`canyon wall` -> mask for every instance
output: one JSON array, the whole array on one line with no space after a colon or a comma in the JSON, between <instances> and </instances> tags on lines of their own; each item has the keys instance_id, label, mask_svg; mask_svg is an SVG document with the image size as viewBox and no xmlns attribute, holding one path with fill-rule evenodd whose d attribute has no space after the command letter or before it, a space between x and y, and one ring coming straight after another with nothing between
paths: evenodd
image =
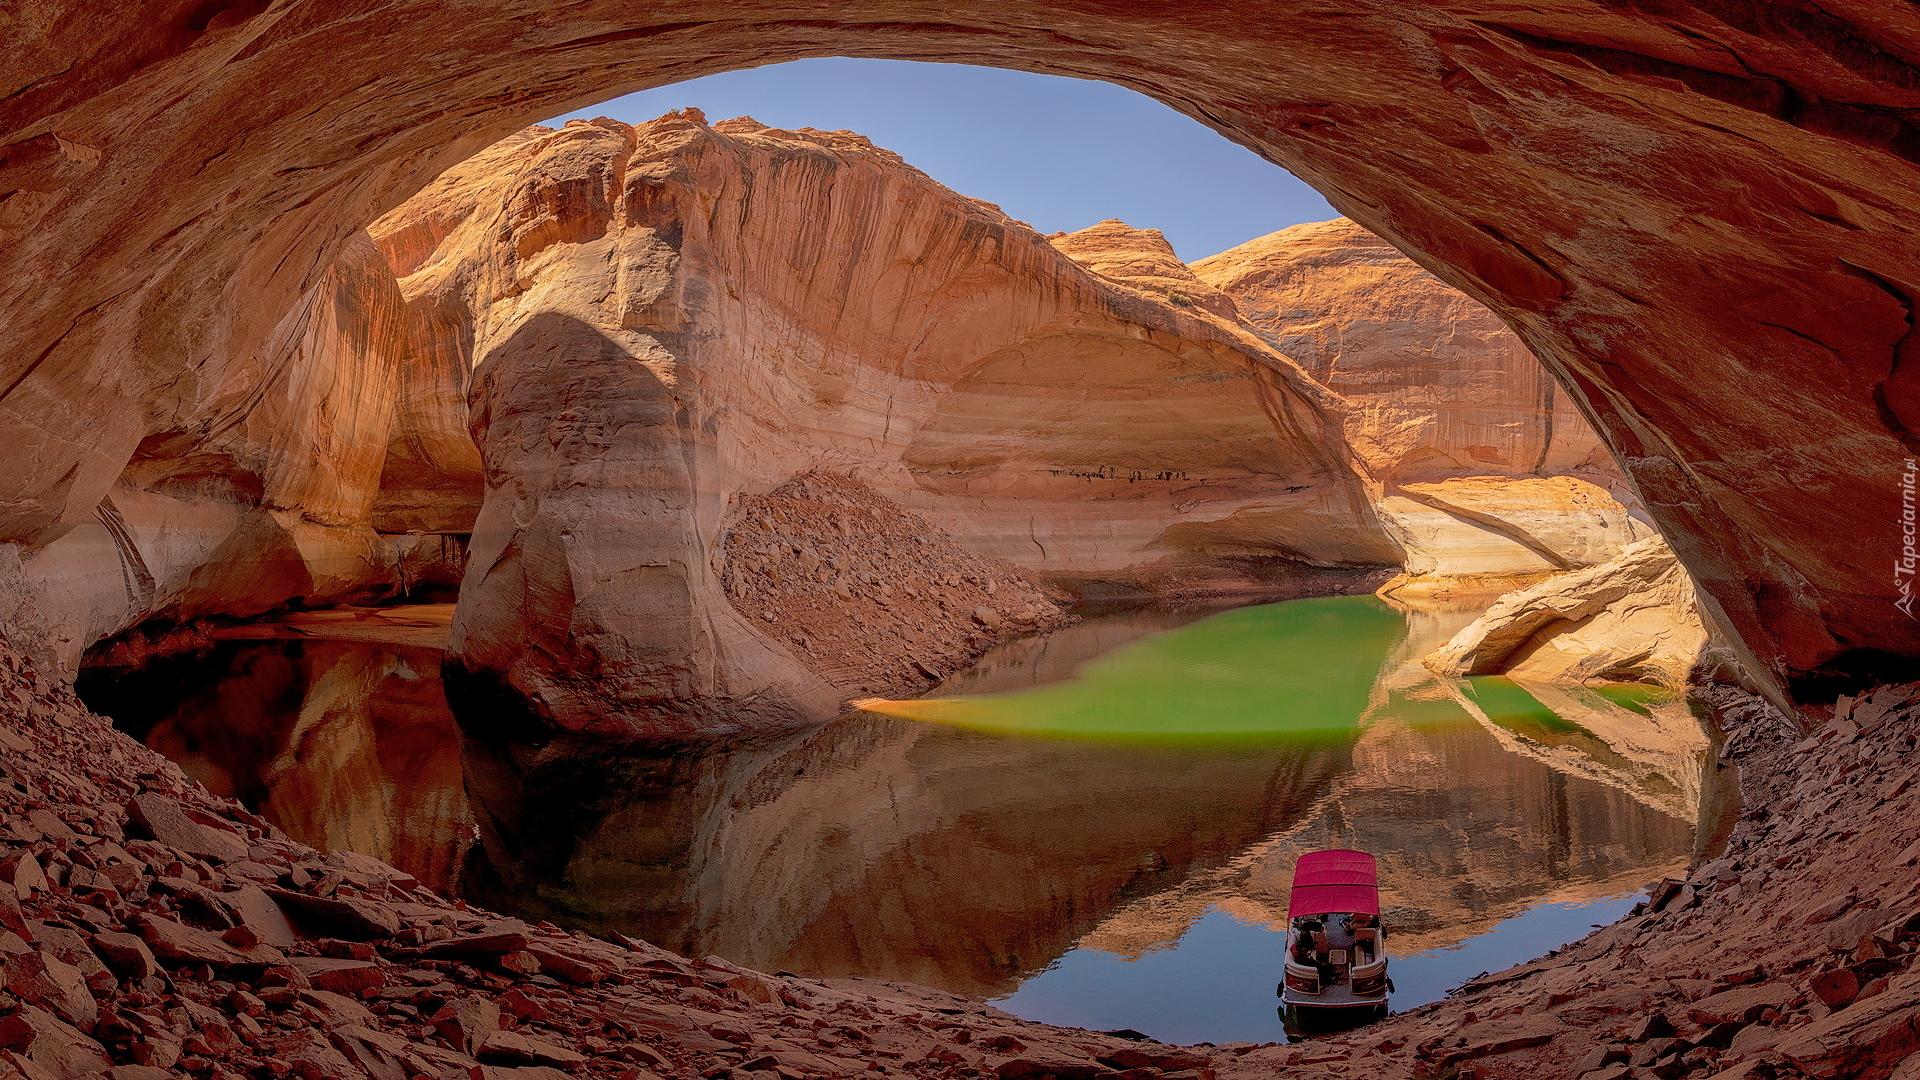
<instances>
[{"instance_id":1,"label":"canyon wall","mask_svg":"<svg viewBox=\"0 0 1920 1080\"><path fill-rule=\"evenodd\" d=\"M1347 219L1283 229L1194 264L1193 272L1231 301L1241 318L1274 347L1350 403L1346 434L1369 479L1380 486L1377 511L1403 552L1404 579L1389 586L1391 593L1461 588L1461 578L1509 579L1594 565L1654 531L1649 518L1596 432L1519 338L1488 309L1441 281L1385 241Z\"/></svg>"},{"instance_id":2,"label":"canyon wall","mask_svg":"<svg viewBox=\"0 0 1920 1080\"><path fill-rule=\"evenodd\" d=\"M1536 610L1525 636L1538 635L1523 650L1517 642L1461 668L1438 656L1435 669L1458 674L1490 674L1518 666L1516 677L1564 684L1597 679L1642 679L1672 687L1684 686L1707 640L1691 581L1655 536L1649 515L1594 429L1517 336L1489 311L1351 221L1341 219L1283 229L1194 264L1194 272L1231 300L1242 320L1351 405L1345 431L1364 472L1378 486L1377 513L1403 552L1403 574L1383 587L1380 595L1415 604L1522 587L1471 630L1510 622L1508 608ZM1581 591L1589 574L1536 584L1541 575L1581 570L1623 559L1641 568L1649 540L1664 559L1658 587L1610 589L1601 599L1589 595L1567 619L1544 618L1528 597Z\"/></svg>"},{"instance_id":3,"label":"canyon wall","mask_svg":"<svg viewBox=\"0 0 1920 1080\"><path fill-rule=\"evenodd\" d=\"M808 652L821 637L770 624L746 601L729 536L755 525L744 503L801 474L838 475L983 556L1055 578L1195 577L1243 586L1308 566L1369 567L1398 561L1340 434L1345 405L1230 317L1131 278L1092 272L1079 263L1144 252L1192 294L1207 292L1156 234L1109 224L1054 244L986 204L957 195L851 132L778 131L742 118L713 126L692 110L636 127L606 120L530 132L450 171L373 230L402 277L415 370L379 501L384 520L474 534L449 656L531 702L546 722L686 732L797 722L832 715L851 691L952 664L953 651L846 670ZM975 595L919 621L962 652L1000 617ZM846 581L815 599L851 622L879 566L836 566ZM429 493L464 476L485 483L478 517L466 525L470 496L435 505ZM1008 571L954 564L934 576L996 577L1037 598ZM452 422L470 423L480 469L459 448Z\"/></svg>"},{"instance_id":4,"label":"canyon wall","mask_svg":"<svg viewBox=\"0 0 1920 1080\"><path fill-rule=\"evenodd\" d=\"M205 618L250 618L295 601L315 605L384 593L391 581L395 554L376 536L371 519L391 416L400 394L402 301L386 262L364 234L327 268L248 361L192 388L192 397L163 429L146 434L90 513L49 529L28 545L0 545L0 608L29 634L43 662L70 675L89 645L150 620L167 627Z\"/></svg>"},{"instance_id":5,"label":"canyon wall","mask_svg":"<svg viewBox=\"0 0 1920 1080\"><path fill-rule=\"evenodd\" d=\"M853 693L908 693L989 641L967 619L985 595L900 624L938 628L913 657L832 644L898 618L883 551L843 552L823 571L821 540L774 534L804 527L809 513L763 528L742 504L800 475L846 478L921 525L911 543L935 535L1074 590L1177 593L1352 584L1307 569L1402 564L1416 582L1493 582L1601 563L1650 529L1605 449L1515 337L1485 311L1349 221L1290 229L1188 268L1158 233L1113 221L1043 239L989 205L957 195L851 132L776 131L745 118L710 126L693 110L634 127L606 119L526 131L454 169L373 228L407 295L409 364L376 514L384 524L426 533L478 530L453 656L571 727L608 714L645 729L711 730L822 717ZM810 619L755 599L768 576ZM813 564L778 571L761 563L805 549ZM918 597L954 568L896 583ZM747 527L761 534L747 553L730 539ZM886 536L885 511L860 530Z\"/></svg>"},{"instance_id":6,"label":"canyon wall","mask_svg":"<svg viewBox=\"0 0 1920 1080\"><path fill-rule=\"evenodd\" d=\"M1910 268L1920 261L1915 133L1920 39L1909 5L1882 0L1797 4L1752 0L1661 5L1317 3L923 5L905 0L535 4L498 8L422 0L208 4L163 0L103 10L58 3L21 6L0 28L12 78L0 106L0 427L14 439L0 490L0 539L36 550L90 519L145 440L193 414L196 395L252 361L369 222L456 160L530 122L623 92L738 67L830 54L999 64L1134 85L1296 170L1352 216L1509 319L1618 453L1665 535L1778 701L1826 702L1849 685L1912 670L1920 629L1896 604L1904 474L1918 441ZM1324 1057L1350 1052L1383 1076L1469 1066L1494 1077L1566 1073L1588 1051L1628 1041L1661 1071L1706 1076L1762 1057L1817 1076L1888 1076L1911 1051L1920 990L1901 893L1911 885L1913 709L1878 709L1874 725L1839 718L1791 755L1792 725L1747 707L1728 717L1751 813L1722 858L1652 908L1551 959L1466 987L1458 1000L1343 1041L1218 1056L1223 1076L1344 1073ZM112 882L68 854L88 840L25 839L27 816L115 833L128 795L162 788L296 882L324 881L321 860L245 822L76 709L10 656L9 727L28 733L8 844L91 887ZM114 1056L26 1008L23 1052L67 1067L134 1062L123 1042ZM315 1031L305 1003L267 1046L317 1071L343 1059ZM170 1016L234 999L186 976L158 1001ZM476 928L471 914L408 911L410 941ZM898 1005L825 1007L810 989L801 1022L903 1016ZM1655 1015L1706 1041L1744 1022L1735 1045L1694 1047L1644 1038ZM178 880L174 853L141 846L132 889ZM320 1019L351 1052L352 1018L326 997L273 994L328 1004ZM156 936L173 928L174 900L155 895L137 917ZM193 1033L179 1020L127 1036L149 1046ZM40 894L26 914L71 919L78 904ZM212 889L239 884L196 858ZM687 1076L712 1060L676 1050ZM102 932L132 928L118 907Z\"/></svg>"},{"instance_id":7,"label":"canyon wall","mask_svg":"<svg viewBox=\"0 0 1920 1080\"><path fill-rule=\"evenodd\" d=\"M1600 489L1551 469L1606 473L1590 430L1514 394L1478 402L1470 424L1453 383L1540 385L1539 368L1468 302L1348 222L1292 229L1205 262L1225 291L1179 261L1160 234L1114 221L1046 239L848 133L790 132L684 114L634 129L612 121L524 131L474 156L382 221L328 271L255 364L235 367L168 432L149 437L94 516L20 558L10 596L70 669L84 647L116 634L455 585L478 523L483 567L455 649L465 665L574 727L617 713L608 730L706 730L825 717L850 695L909 693L961 665L998 635L1057 624L1060 600L1037 583L1170 594L1347 589L1374 583L1347 571L1395 563L1457 579L1587 565L1639 526ZM892 567L893 550L852 551L844 522L811 540L813 565L775 570L806 514L763 529L744 503L802 474L857 487L868 533L943 550L939 565ZM1395 387L1356 409L1287 358L1273 308L1319 304L1313 332L1345 341L1340 361L1296 347L1301 361L1350 395L1382 379ZM1514 451L1498 473L1466 473L1495 437L1541 443L1531 471ZM1453 529L1409 528L1411 497ZM146 648L137 631L113 650L124 667Z\"/></svg>"},{"instance_id":8,"label":"canyon wall","mask_svg":"<svg viewBox=\"0 0 1920 1080\"><path fill-rule=\"evenodd\" d=\"M13 466L0 481L0 541L40 546L91 517L144 440L190 414L196 395L252 361L363 228L455 162L534 121L633 90L738 67L829 55L997 64L1135 86L1296 171L1348 215L1498 313L1524 339L1616 451L1658 523L1763 682L1828 696L1848 680L1900 674L1920 652L1920 625L1895 606L1902 465L1917 449L1909 316L1920 237L1909 218L1920 184L1910 147L1920 53L1909 5L1883 0L1789 6L1755 0L1642 9L1588 4L1229 3L1179 7L1029 1L960 10L904 0L762 0L748 7L691 0L667 11L604 0L486 10L434 0L378 0L349 10L308 0L215 7L168 0L73 18L74 4L45 4L0 28L16 77L0 107L0 307L10 331L0 351L0 429L15 435ZM1849 528L1834 528L1832 506L1849 507Z\"/></svg>"}]
</instances>

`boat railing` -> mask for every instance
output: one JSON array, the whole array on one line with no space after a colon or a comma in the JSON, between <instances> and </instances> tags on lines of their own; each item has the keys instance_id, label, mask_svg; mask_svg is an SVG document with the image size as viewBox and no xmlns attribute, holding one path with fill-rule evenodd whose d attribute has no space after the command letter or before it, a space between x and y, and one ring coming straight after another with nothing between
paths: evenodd
<instances>
[{"instance_id":1,"label":"boat railing","mask_svg":"<svg viewBox=\"0 0 1920 1080\"><path fill-rule=\"evenodd\" d=\"M1289 958L1284 965L1284 984L1288 990L1302 994L1317 995L1321 994L1322 988L1319 972L1316 968L1298 964Z\"/></svg>"}]
</instances>

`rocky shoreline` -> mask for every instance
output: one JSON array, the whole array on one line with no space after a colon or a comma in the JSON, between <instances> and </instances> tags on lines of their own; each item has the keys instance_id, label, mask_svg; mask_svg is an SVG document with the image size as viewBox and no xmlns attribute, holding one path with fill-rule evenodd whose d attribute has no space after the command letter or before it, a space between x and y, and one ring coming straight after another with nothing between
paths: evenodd
<instances>
[{"instance_id":1,"label":"rocky shoreline","mask_svg":"<svg viewBox=\"0 0 1920 1080\"><path fill-rule=\"evenodd\" d=\"M0 700L4 700L0 915L0 1073L34 1080L208 1078L556 1080L565 1074L633 1080L655 1077L966 1076L1088 1073L1196 1077L1220 1053L1030 1024L978 1003L927 989L861 980L823 981L749 971L715 957L693 960L627 938L607 941L499 916L435 895L401 872L362 855L320 852L289 840L267 822L187 781L176 766L124 737L16 654L0 651Z\"/></svg>"},{"instance_id":2,"label":"rocky shoreline","mask_svg":"<svg viewBox=\"0 0 1920 1080\"><path fill-rule=\"evenodd\" d=\"M1648 908L1545 959L1471 981L1452 997L1370 1027L1304 1044L1171 1048L1148 1040L1026 1023L973 1000L900 984L759 973L716 958L690 959L623 937L609 941L499 916L434 894L384 863L294 844L263 820L189 782L175 766L123 736L15 652L0 653L0 700L5 702L0 960L0 1066L35 1080L159 1080L160 1076L524 1080L826 1076L1224 1078L1260 1076L1507 1077L1887 1077L1920 1046L1920 973L1909 968L1920 933L1920 826L1906 811L1920 781L1920 688L1888 688L1853 704L1809 739L1754 696L1707 687L1728 736L1720 767L1740 766L1745 810L1724 851L1683 879L1657 885Z\"/></svg>"}]
</instances>

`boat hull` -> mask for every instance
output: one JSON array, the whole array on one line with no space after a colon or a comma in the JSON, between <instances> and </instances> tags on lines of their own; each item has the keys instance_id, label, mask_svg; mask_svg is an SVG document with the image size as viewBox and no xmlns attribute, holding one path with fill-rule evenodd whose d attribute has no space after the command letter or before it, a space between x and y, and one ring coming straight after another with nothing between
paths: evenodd
<instances>
[{"instance_id":1,"label":"boat hull","mask_svg":"<svg viewBox=\"0 0 1920 1080\"><path fill-rule=\"evenodd\" d=\"M1308 994L1282 988L1279 995L1282 1003L1292 1007L1325 1009L1375 1008L1387 1006L1388 994L1384 992L1368 995L1354 995L1345 984L1327 987L1320 994Z\"/></svg>"}]
</instances>

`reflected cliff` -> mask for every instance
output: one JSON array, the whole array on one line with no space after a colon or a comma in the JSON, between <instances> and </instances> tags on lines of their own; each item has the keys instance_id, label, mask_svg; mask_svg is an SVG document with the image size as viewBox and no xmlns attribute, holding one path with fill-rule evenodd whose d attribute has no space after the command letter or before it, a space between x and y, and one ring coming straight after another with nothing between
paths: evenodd
<instances>
[{"instance_id":1,"label":"reflected cliff","mask_svg":"<svg viewBox=\"0 0 1920 1080\"><path fill-rule=\"evenodd\" d=\"M1583 691L1572 719L1514 683L1437 680L1417 662L1477 612L1398 609L1371 597L1337 597L1244 608L1155 608L1099 613L1069 630L1004 645L928 700L948 723L863 712L783 737L664 745L488 744L460 735L440 696L432 652L363 642L275 641L224 644L206 656L88 684L88 699L220 792L234 794L306 842L365 851L491 907L597 931L620 930L693 955L716 953L760 969L903 979L970 994L1003 995L1073 954L1136 956L1186 948L1188 931L1215 910L1252 925L1277 925L1297 852L1337 842L1379 853L1396 953L1449 945L1549 900L1575 904L1637 886L1688 857L1704 739L1678 722L1686 704Z\"/></svg>"},{"instance_id":2,"label":"reflected cliff","mask_svg":"<svg viewBox=\"0 0 1920 1080\"><path fill-rule=\"evenodd\" d=\"M1141 747L1080 741L1015 738L894 718L856 716L783 742L713 753L695 747L597 758L589 769L564 746L469 755L470 781L487 843L468 873L469 897L594 930L619 929L694 955L718 953L743 964L830 976L873 974L970 993L994 992L1052 960L1120 903L1169 887L1298 818L1347 766L1346 739L1324 738L1287 744Z\"/></svg>"},{"instance_id":3,"label":"reflected cliff","mask_svg":"<svg viewBox=\"0 0 1920 1080\"><path fill-rule=\"evenodd\" d=\"M441 690L439 649L333 640L226 641L197 656L169 658L137 671L85 668L76 687L89 706L167 757L215 794L237 799L299 840L324 849L360 851L407 870L431 888L451 889L474 833L466 799L458 731Z\"/></svg>"}]
</instances>

